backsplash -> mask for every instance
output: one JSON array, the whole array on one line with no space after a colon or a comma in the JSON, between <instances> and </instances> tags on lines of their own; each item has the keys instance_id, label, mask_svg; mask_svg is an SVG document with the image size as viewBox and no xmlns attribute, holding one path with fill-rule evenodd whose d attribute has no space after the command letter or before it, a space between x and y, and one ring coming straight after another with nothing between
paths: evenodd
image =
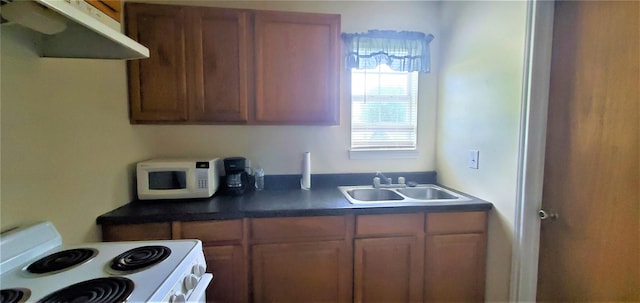
<instances>
[{"instance_id":1,"label":"backsplash","mask_svg":"<svg viewBox=\"0 0 640 303\"><path fill-rule=\"evenodd\" d=\"M311 189L342 186L365 185L373 184L373 179L375 176L375 172L370 173L352 173L330 174L311 174ZM300 188L300 181L301 175L298 174L294 175L265 175L265 190L279 190ZM427 171L423 172L383 172L386 176L392 178L395 184L398 177L404 177L407 182L411 181L421 184L429 184L436 183L438 174L434 171Z\"/></svg>"}]
</instances>

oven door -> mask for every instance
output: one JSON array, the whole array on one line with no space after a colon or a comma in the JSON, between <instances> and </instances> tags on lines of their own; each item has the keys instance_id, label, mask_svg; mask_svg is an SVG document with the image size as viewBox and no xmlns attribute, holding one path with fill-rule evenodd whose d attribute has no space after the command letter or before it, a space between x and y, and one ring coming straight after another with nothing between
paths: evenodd
<instances>
[{"instance_id":1,"label":"oven door","mask_svg":"<svg viewBox=\"0 0 640 303\"><path fill-rule=\"evenodd\" d=\"M187 299L186 302L191 303L205 303L206 301L206 290L213 278L213 275L210 273L205 273L201 278L196 287Z\"/></svg>"}]
</instances>

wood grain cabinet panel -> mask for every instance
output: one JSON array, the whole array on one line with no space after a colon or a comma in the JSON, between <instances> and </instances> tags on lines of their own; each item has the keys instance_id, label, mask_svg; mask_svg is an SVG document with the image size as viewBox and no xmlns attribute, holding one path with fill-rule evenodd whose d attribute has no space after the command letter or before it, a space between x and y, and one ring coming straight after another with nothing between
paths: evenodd
<instances>
[{"instance_id":1,"label":"wood grain cabinet panel","mask_svg":"<svg viewBox=\"0 0 640 303\"><path fill-rule=\"evenodd\" d=\"M189 54L188 60L189 94L189 120L196 122L200 121L248 123L248 91L249 87L248 76L248 16L246 11L239 10L201 7L203 8L188 8L187 13L188 27L186 48Z\"/></svg>"},{"instance_id":2,"label":"wood grain cabinet panel","mask_svg":"<svg viewBox=\"0 0 640 303\"><path fill-rule=\"evenodd\" d=\"M314 216L311 217L263 218L251 219L252 286L253 285L254 302L352 302L353 262L353 216Z\"/></svg>"},{"instance_id":3,"label":"wood grain cabinet panel","mask_svg":"<svg viewBox=\"0 0 640 303\"><path fill-rule=\"evenodd\" d=\"M397 214L363 215L356 216L355 229L354 262L354 302L421 302L423 297L424 259L424 213Z\"/></svg>"},{"instance_id":4,"label":"wood grain cabinet panel","mask_svg":"<svg viewBox=\"0 0 640 303\"><path fill-rule=\"evenodd\" d=\"M175 122L187 120L187 81L185 51L185 32L184 9L180 7L132 3L127 3L125 12L126 24L126 33L135 40L149 48L150 54L149 58L128 61L128 71L130 110L130 118L132 123L139 123L153 121Z\"/></svg>"},{"instance_id":5,"label":"wood grain cabinet panel","mask_svg":"<svg viewBox=\"0 0 640 303\"><path fill-rule=\"evenodd\" d=\"M354 255L354 302L422 302L423 292L424 241L422 237L412 236L414 237L400 237L361 239L355 240Z\"/></svg>"},{"instance_id":6,"label":"wood grain cabinet panel","mask_svg":"<svg viewBox=\"0 0 640 303\"><path fill-rule=\"evenodd\" d=\"M113 225L102 225L104 241L145 240L160 240L194 238L202 240L208 271L214 274L214 280L207 292L207 299L211 302L477 302L484 302L487 212L482 212L418 213L362 215L257 218L248 219Z\"/></svg>"},{"instance_id":7,"label":"wood grain cabinet panel","mask_svg":"<svg viewBox=\"0 0 640 303\"><path fill-rule=\"evenodd\" d=\"M160 223L128 224L110 224L102 226L102 237L103 241L128 241L151 240L168 240L172 239L172 234L171 223L167 222L162 222Z\"/></svg>"},{"instance_id":8,"label":"wood grain cabinet panel","mask_svg":"<svg viewBox=\"0 0 640 303\"><path fill-rule=\"evenodd\" d=\"M255 16L256 103L256 119L257 123L298 124L339 124L339 55L340 15L258 11Z\"/></svg>"},{"instance_id":9,"label":"wood grain cabinet panel","mask_svg":"<svg viewBox=\"0 0 640 303\"><path fill-rule=\"evenodd\" d=\"M401 214L364 215L356 216L356 237L378 236L383 235L414 235L423 234L424 228L424 213Z\"/></svg>"},{"instance_id":10,"label":"wood grain cabinet panel","mask_svg":"<svg viewBox=\"0 0 640 303\"><path fill-rule=\"evenodd\" d=\"M340 15L265 11L174 5L126 3L127 34L149 48L150 58L129 61L129 82L131 122L163 124L327 124L334 125L339 123L339 57Z\"/></svg>"},{"instance_id":11,"label":"wood grain cabinet panel","mask_svg":"<svg viewBox=\"0 0 640 303\"><path fill-rule=\"evenodd\" d=\"M122 0L85 0L85 1L113 19L120 22L121 18L122 6Z\"/></svg>"},{"instance_id":12,"label":"wood grain cabinet panel","mask_svg":"<svg viewBox=\"0 0 640 303\"><path fill-rule=\"evenodd\" d=\"M194 238L200 240L206 244L214 242L229 242L240 243L244 237L242 220L221 220L219 221L200 221L180 222L179 226L180 232L179 238L184 239Z\"/></svg>"},{"instance_id":13,"label":"wood grain cabinet panel","mask_svg":"<svg viewBox=\"0 0 640 303\"><path fill-rule=\"evenodd\" d=\"M203 241L203 249L207 265L207 272L214 273L214 279L207 289L207 302L248 302L248 282L249 278L248 267L248 257L246 251L245 226L242 219L237 220L194 221L186 222L173 222L173 233L175 238L186 239L194 238Z\"/></svg>"},{"instance_id":14,"label":"wood grain cabinet panel","mask_svg":"<svg viewBox=\"0 0 640 303\"><path fill-rule=\"evenodd\" d=\"M450 212L446 213L427 213L426 226L427 233L432 234L468 233L476 232L478 233L482 233L486 231L487 219L487 212Z\"/></svg>"},{"instance_id":15,"label":"wood grain cabinet panel","mask_svg":"<svg viewBox=\"0 0 640 303\"><path fill-rule=\"evenodd\" d=\"M326 240L340 240L346 238L348 230L347 226L348 222L346 216L313 216L309 217L268 218L251 219L251 232L252 242L256 243L293 242L302 242Z\"/></svg>"},{"instance_id":16,"label":"wood grain cabinet panel","mask_svg":"<svg viewBox=\"0 0 640 303\"><path fill-rule=\"evenodd\" d=\"M246 274L247 270L245 267L245 256L242 245L226 245L224 246L204 246L204 251L207 267L207 272L214 273L214 279L206 291L207 302L247 302L247 283L248 275Z\"/></svg>"},{"instance_id":17,"label":"wood grain cabinet panel","mask_svg":"<svg viewBox=\"0 0 640 303\"><path fill-rule=\"evenodd\" d=\"M252 245L252 263L254 302L352 302L352 268L351 264L352 252L349 245L344 241L324 241L320 242L267 244Z\"/></svg>"},{"instance_id":18,"label":"wood grain cabinet panel","mask_svg":"<svg viewBox=\"0 0 640 303\"><path fill-rule=\"evenodd\" d=\"M484 302L486 255L486 229L487 221L486 212L452 212L450 213L431 213L426 216L425 267L424 296L425 302L446 302L450 301L465 302Z\"/></svg>"},{"instance_id":19,"label":"wood grain cabinet panel","mask_svg":"<svg viewBox=\"0 0 640 303\"><path fill-rule=\"evenodd\" d=\"M435 235L427 236L425 259L426 264L425 273L425 302L484 302L485 258L486 242L484 234L454 234L452 235Z\"/></svg>"}]
</instances>

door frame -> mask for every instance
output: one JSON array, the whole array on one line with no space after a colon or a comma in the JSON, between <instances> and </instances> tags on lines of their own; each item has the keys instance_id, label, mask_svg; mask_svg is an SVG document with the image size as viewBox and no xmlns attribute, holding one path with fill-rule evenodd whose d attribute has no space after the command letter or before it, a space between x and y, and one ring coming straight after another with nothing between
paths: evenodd
<instances>
[{"instance_id":1,"label":"door frame","mask_svg":"<svg viewBox=\"0 0 640 303\"><path fill-rule=\"evenodd\" d=\"M524 66L521 105L516 200L514 219L514 238L512 252L512 263L510 283L510 302L536 302L539 245L540 235L540 221L538 214L542 204L542 190L544 169L548 100L551 64L551 50L553 34L553 22L555 1L541 0L527 0Z\"/></svg>"}]
</instances>

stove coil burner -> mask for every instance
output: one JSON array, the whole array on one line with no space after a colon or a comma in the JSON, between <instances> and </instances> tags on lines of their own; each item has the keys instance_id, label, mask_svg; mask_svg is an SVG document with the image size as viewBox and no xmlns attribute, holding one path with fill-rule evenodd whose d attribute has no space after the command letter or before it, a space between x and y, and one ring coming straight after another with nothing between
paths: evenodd
<instances>
[{"instance_id":1,"label":"stove coil burner","mask_svg":"<svg viewBox=\"0 0 640 303\"><path fill-rule=\"evenodd\" d=\"M77 249L71 249L58 252L52 254L44 257L34 262L28 266L26 270L31 273L38 274L50 273L60 271L82 263L89 260L97 255L97 250L84 248L79 248Z\"/></svg>"},{"instance_id":2,"label":"stove coil burner","mask_svg":"<svg viewBox=\"0 0 640 303\"><path fill-rule=\"evenodd\" d=\"M112 270L123 271L132 271L141 269L153 265L162 261L168 257L171 253L171 251L168 247L162 246L143 246L141 247L133 248L119 255L113 259L110 266Z\"/></svg>"},{"instance_id":3,"label":"stove coil burner","mask_svg":"<svg viewBox=\"0 0 640 303\"><path fill-rule=\"evenodd\" d=\"M116 303L125 302L132 292L134 288L134 283L129 279L121 277L109 277L105 278L98 278L77 283L61 289L51 294L38 301L39 303L68 302L106 303Z\"/></svg>"},{"instance_id":4,"label":"stove coil burner","mask_svg":"<svg viewBox=\"0 0 640 303\"><path fill-rule=\"evenodd\" d=\"M25 302L30 296L30 292L28 289L20 288L13 288L9 289L4 289L0 290L0 303L18 303Z\"/></svg>"}]
</instances>

